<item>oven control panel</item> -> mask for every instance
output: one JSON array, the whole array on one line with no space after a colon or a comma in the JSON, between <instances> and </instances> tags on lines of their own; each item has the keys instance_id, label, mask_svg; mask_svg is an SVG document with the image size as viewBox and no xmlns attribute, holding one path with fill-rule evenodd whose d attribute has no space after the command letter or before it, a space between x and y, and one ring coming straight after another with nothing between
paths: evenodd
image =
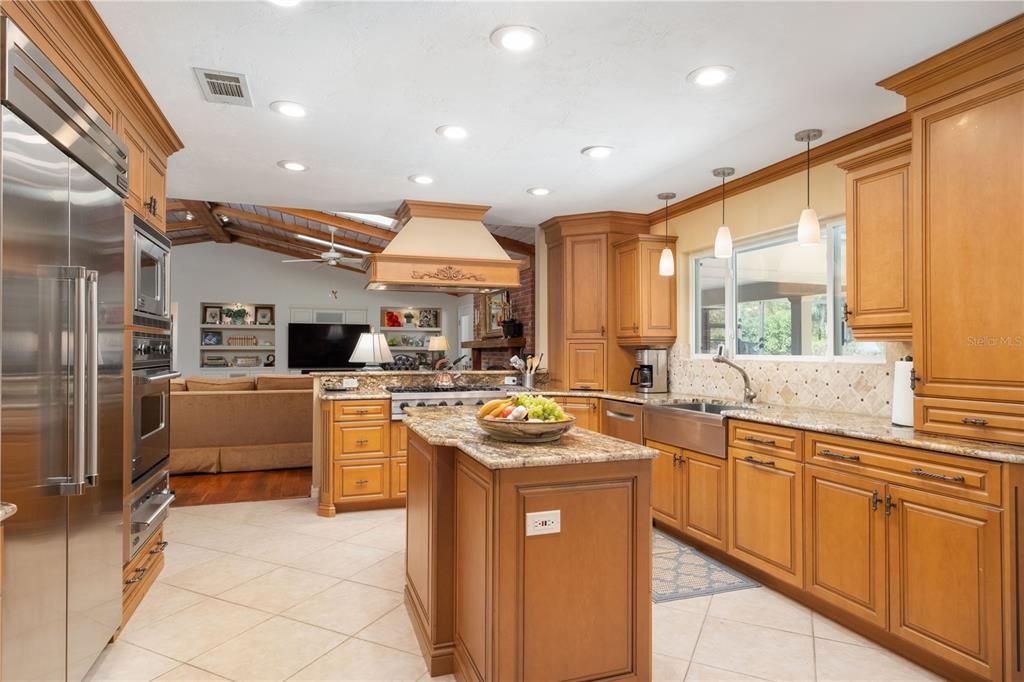
<instances>
[{"instance_id":1,"label":"oven control panel","mask_svg":"<svg viewBox=\"0 0 1024 682\"><path fill-rule=\"evenodd\" d=\"M169 366L171 362L172 349L171 336L136 331L133 335L133 367L160 366Z\"/></svg>"}]
</instances>

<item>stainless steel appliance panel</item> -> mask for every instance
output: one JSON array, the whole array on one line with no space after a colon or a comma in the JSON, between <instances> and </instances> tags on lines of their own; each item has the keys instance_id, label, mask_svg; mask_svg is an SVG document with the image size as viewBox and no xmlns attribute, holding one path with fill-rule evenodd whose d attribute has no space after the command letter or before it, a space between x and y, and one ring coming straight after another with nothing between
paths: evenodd
<instances>
[{"instance_id":1,"label":"stainless steel appliance panel","mask_svg":"<svg viewBox=\"0 0 1024 682\"><path fill-rule=\"evenodd\" d=\"M668 378L668 349L641 349L636 351L636 358L638 366L634 368L630 383L635 386L638 393L664 393L668 392L669 383Z\"/></svg>"},{"instance_id":2,"label":"stainless steel appliance panel","mask_svg":"<svg viewBox=\"0 0 1024 682\"><path fill-rule=\"evenodd\" d=\"M604 411L602 416L603 426L603 434L638 444L643 444L644 435L643 428L643 406L636 404L606 399L602 401Z\"/></svg>"},{"instance_id":3,"label":"stainless steel appliance panel","mask_svg":"<svg viewBox=\"0 0 1024 682\"><path fill-rule=\"evenodd\" d=\"M169 485L169 470L165 465L142 481L134 494L130 508L130 555L133 559L137 553L158 530L166 519L170 506L175 501L175 496Z\"/></svg>"},{"instance_id":4,"label":"stainless steel appliance panel","mask_svg":"<svg viewBox=\"0 0 1024 682\"><path fill-rule=\"evenodd\" d=\"M0 318L2 325L0 396L0 498L17 505L19 512L4 523L2 679L9 680L63 680L66 672L67 499L61 489L71 479L74 420L72 374L76 324L71 280L61 278L69 261L69 159L6 107L2 108L2 132L2 201L0 205Z\"/></svg>"},{"instance_id":5,"label":"stainless steel appliance panel","mask_svg":"<svg viewBox=\"0 0 1024 682\"><path fill-rule=\"evenodd\" d=\"M170 402L170 380L181 374L170 371L169 367L136 369L132 373L133 412L134 426L134 446L131 464L133 487L137 486L142 478L161 464L169 457L170 445L170 422L169 418Z\"/></svg>"},{"instance_id":6,"label":"stainless steel appliance panel","mask_svg":"<svg viewBox=\"0 0 1024 682\"><path fill-rule=\"evenodd\" d=\"M169 275L170 243L165 236L138 217L134 215L134 283L135 297L134 308L137 313L160 320L168 320L170 315L169 290Z\"/></svg>"},{"instance_id":7,"label":"stainless steel appliance panel","mask_svg":"<svg viewBox=\"0 0 1024 682\"><path fill-rule=\"evenodd\" d=\"M119 197L85 169L72 161L70 177L70 263L97 275L87 282L87 303L88 335L92 343L88 353L89 431L85 472L86 485L80 496L69 497L68 548L68 679L82 679L121 622L123 531L123 386L124 242L124 209Z\"/></svg>"}]
</instances>

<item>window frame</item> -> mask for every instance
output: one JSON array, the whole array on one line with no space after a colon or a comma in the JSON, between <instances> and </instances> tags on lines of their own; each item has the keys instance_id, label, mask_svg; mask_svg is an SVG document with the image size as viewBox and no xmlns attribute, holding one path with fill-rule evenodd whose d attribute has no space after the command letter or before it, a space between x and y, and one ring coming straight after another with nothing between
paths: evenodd
<instances>
[{"instance_id":1,"label":"window frame","mask_svg":"<svg viewBox=\"0 0 1024 682\"><path fill-rule=\"evenodd\" d=\"M835 304L837 292L836 271L836 228L846 225L845 214L821 220L822 239L827 254L826 265L826 336L827 352L822 355L789 355L739 354L735 353L737 324L736 299L737 295L736 260L738 254L745 252L791 242L797 233L797 227L792 225L734 242L732 256L726 262L725 308L726 328L725 356L729 358L758 361L805 362L835 362L861 364L885 364L885 353L873 355L845 355L837 353L836 340L837 329ZM695 359L711 359L716 353L700 352L697 300L699 289L699 274L698 260L714 256L713 248L689 254L689 284L690 358Z\"/></svg>"}]
</instances>

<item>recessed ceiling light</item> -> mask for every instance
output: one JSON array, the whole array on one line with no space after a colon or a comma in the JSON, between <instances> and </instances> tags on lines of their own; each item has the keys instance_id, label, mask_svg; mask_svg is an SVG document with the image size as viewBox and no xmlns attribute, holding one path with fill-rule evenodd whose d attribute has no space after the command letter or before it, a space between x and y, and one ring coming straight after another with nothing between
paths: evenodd
<instances>
[{"instance_id":1,"label":"recessed ceiling light","mask_svg":"<svg viewBox=\"0 0 1024 682\"><path fill-rule=\"evenodd\" d=\"M600 159L608 158L613 152L614 148L610 146L598 145L594 146L589 146L581 149L580 153L591 158Z\"/></svg>"},{"instance_id":2,"label":"recessed ceiling light","mask_svg":"<svg viewBox=\"0 0 1024 682\"><path fill-rule=\"evenodd\" d=\"M306 116L306 108L296 102L283 101L275 101L270 104L270 108L274 111L288 117L299 118Z\"/></svg>"},{"instance_id":3,"label":"recessed ceiling light","mask_svg":"<svg viewBox=\"0 0 1024 682\"><path fill-rule=\"evenodd\" d=\"M286 160L282 160L277 163L278 166L289 171L300 172L306 171L307 167L303 164L296 161Z\"/></svg>"},{"instance_id":4,"label":"recessed ceiling light","mask_svg":"<svg viewBox=\"0 0 1024 682\"><path fill-rule=\"evenodd\" d=\"M540 31L532 27L523 25L511 25L497 28L490 35L491 42L497 47L513 52L525 52L541 45L543 41L543 36Z\"/></svg>"},{"instance_id":5,"label":"recessed ceiling light","mask_svg":"<svg viewBox=\"0 0 1024 682\"><path fill-rule=\"evenodd\" d=\"M732 79L736 72L732 67L724 65L714 65L701 67L691 72L687 77L688 81L701 87L712 87L720 85Z\"/></svg>"},{"instance_id":6,"label":"recessed ceiling light","mask_svg":"<svg viewBox=\"0 0 1024 682\"><path fill-rule=\"evenodd\" d=\"M542 187L533 187L526 190L528 194L535 196L546 196L550 194L550 190L546 188Z\"/></svg>"},{"instance_id":7,"label":"recessed ceiling light","mask_svg":"<svg viewBox=\"0 0 1024 682\"><path fill-rule=\"evenodd\" d=\"M433 178L429 176L420 174L415 174L408 177L411 182L422 185L429 185L434 182Z\"/></svg>"},{"instance_id":8,"label":"recessed ceiling light","mask_svg":"<svg viewBox=\"0 0 1024 682\"><path fill-rule=\"evenodd\" d=\"M463 127L458 125L448 124L436 128L435 132L439 135L451 140L460 140L465 139L468 135L468 131Z\"/></svg>"},{"instance_id":9,"label":"recessed ceiling light","mask_svg":"<svg viewBox=\"0 0 1024 682\"><path fill-rule=\"evenodd\" d=\"M300 0L267 0L273 4L284 7L293 7L299 4Z\"/></svg>"}]
</instances>

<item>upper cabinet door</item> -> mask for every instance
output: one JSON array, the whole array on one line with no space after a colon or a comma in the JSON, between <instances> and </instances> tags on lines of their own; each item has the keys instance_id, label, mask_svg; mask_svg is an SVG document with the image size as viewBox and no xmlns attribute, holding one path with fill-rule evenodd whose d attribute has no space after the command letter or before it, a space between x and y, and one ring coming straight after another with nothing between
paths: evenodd
<instances>
[{"instance_id":1,"label":"upper cabinet door","mask_svg":"<svg viewBox=\"0 0 1024 682\"><path fill-rule=\"evenodd\" d=\"M615 245L613 255L616 328L616 335L619 345L630 347L673 343L676 336L676 275L666 277L659 274L659 263L662 250L669 242L651 235L641 235Z\"/></svg>"},{"instance_id":2,"label":"upper cabinet door","mask_svg":"<svg viewBox=\"0 0 1024 682\"><path fill-rule=\"evenodd\" d=\"M607 237L603 235L578 236L565 238L565 264L566 332L566 338L588 338L601 339L607 336Z\"/></svg>"},{"instance_id":3,"label":"upper cabinet door","mask_svg":"<svg viewBox=\"0 0 1024 682\"><path fill-rule=\"evenodd\" d=\"M642 241L640 249L641 263L640 279L641 297L640 332L642 337L650 339L655 337L667 340L674 341L676 334L676 275L664 276L659 273L659 262L666 243L659 241Z\"/></svg>"},{"instance_id":4,"label":"upper cabinet door","mask_svg":"<svg viewBox=\"0 0 1024 682\"><path fill-rule=\"evenodd\" d=\"M147 157L146 197L150 207L148 213L150 222L163 232L166 228L166 167L164 161L154 152L150 150Z\"/></svg>"},{"instance_id":5,"label":"upper cabinet door","mask_svg":"<svg viewBox=\"0 0 1024 682\"><path fill-rule=\"evenodd\" d=\"M119 132L127 148L128 154L128 195L125 200L127 206L140 215L145 215L147 160L146 146L142 137L123 114L119 119Z\"/></svg>"},{"instance_id":6,"label":"upper cabinet door","mask_svg":"<svg viewBox=\"0 0 1024 682\"><path fill-rule=\"evenodd\" d=\"M1024 71L1018 71L914 112L912 243L915 247L914 298L915 369L920 379L915 393L919 396L1024 402L1024 243Z\"/></svg>"},{"instance_id":7,"label":"upper cabinet door","mask_svg":"<svg viewBox=\"0 0 1024 682\"><path fill-rule=\"evenodd\" d=\"M640 291L640 253L639 242L632 240L615 245L613 257L615 280L615 299L616 333L618 337L629 337L638 335L640 330L640 312L641 308Z\"/></svg>"},{"instance_id":8,"label":"upper cabinet door","mask_svg":"<svg viewBox=\"0 0 1024 682\"><path fill-rule=\"evenodd\" d=\"M880 340L909 340L911 336L911 315L909 281L910 181L910 143L908 138L894 150L889 148L864 159L866 163L849 170L846 183L847 221L847 322L857 339ZM872 160L892 151L897 153L880 160Z\"/></svg>"}]
</instances>

